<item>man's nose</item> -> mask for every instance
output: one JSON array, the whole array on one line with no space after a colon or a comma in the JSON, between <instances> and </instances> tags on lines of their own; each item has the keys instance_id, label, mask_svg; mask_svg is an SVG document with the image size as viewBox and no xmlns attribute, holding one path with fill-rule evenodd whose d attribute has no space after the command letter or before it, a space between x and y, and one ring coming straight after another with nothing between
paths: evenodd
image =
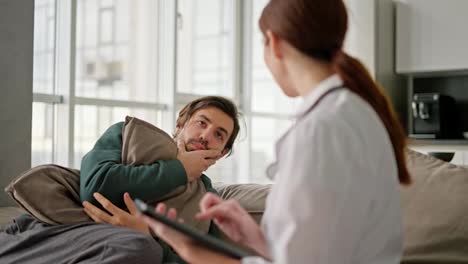
<instances>
[{"instance_id":1,"label":"man's nose","mask_svg":"<svg viewBox=\"0 0 468 264\"><path fill-rule=\"evenodd\" d=\"M209 129L205 129L200 135L200 139L204 140L205 141L208 143L211 139L212 135L212 131Z\"/></svg>"}]
</instances>

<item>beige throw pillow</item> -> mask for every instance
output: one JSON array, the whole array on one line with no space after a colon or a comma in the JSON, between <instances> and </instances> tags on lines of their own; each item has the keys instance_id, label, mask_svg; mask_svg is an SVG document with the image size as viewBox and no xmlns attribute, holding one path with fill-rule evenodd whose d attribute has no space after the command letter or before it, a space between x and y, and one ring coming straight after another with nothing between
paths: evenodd
<instances>
[{"instance_id":1,"label":"beige throw pillow","mask_svg":"<svg viewBox=\"0 0 468 264\"><path fill-rule=\"evenodd\" d=\"M40 221L50 224L69 224L89 221L93 221L84 213L80 200L79 191L79 171L77 170L66 168L56 165L42 165L33 168L18 176L7 186L5 190L17 203L20 206Z\"/></svg>"},{"instance_id":2,"label":"beige throw pillow","mask_svg":"<svg viewBox=\"0 0 468 264\"><path fill-rule=\"evenodd\" d=\"M146 165L151 164L158 160L169 160L177 158L177 146L173 138L162 130L149 123L134 117L126 117L122 138L123 142L122 157L123 164L130 165ZM179 217L183 219L186 224L196 228L202 232L207 233L209 229L210 222L197 220L194 216L199 210L199 202L206 192L205 186L201 180L190 182L185 186L181 186L162 198L148 202L153 205L159 202L163 202L169 207L177 209Z\"/></svg>"},{"instance_id":3,"label":"beige throw pillow","mask_svg":"<svg viewBox=\"0 0 468 264\"><path fill-rule=\"evenodd\" d=\"M137 118L127 116L124 124L122 136L123 145L122 146L122 163L129 165L148 165L153 163L157 160L169 160L177 158L177 147L172 137L162 130L151 124Z\"/></svg>"},{"instance_id":4,"label":"beige throw pillow","mask_svg":"<svg viewBox=\"0 0 468 264\"><path fill-rule=\"evenodd\" d=\"M468 168L454 165L414 151L408 150L407 155L408 168L413 178L413 184L409 187L402 187L402 201L404 237L404 255L401 263L468 263Z\"/></svg>"}]
</instances>

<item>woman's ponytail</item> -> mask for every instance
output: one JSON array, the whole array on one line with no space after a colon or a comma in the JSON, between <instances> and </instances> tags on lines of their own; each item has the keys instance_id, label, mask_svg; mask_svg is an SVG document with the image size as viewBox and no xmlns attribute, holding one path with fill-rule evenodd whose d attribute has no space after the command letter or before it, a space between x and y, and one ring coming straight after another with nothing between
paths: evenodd
<instances>
[{"instance_id":1,"label":"woman's ponytail","mask_svg":"<svg viewBox=\"0 0 468 264\"><path fill-rule=\"evenodd\" d=\"M406 135L389 100L382 90L372 78L367 70L360 61L350 56L343 51L339 50L335 56L334 61L335 69L344 82L345 86L357 94L372 106L384 124L389 135L393 148L398 168L398 175L400 183L407 185L411 183L411 178L406 165L405 149L406 143Z\"/></svg>"}]
</instances>

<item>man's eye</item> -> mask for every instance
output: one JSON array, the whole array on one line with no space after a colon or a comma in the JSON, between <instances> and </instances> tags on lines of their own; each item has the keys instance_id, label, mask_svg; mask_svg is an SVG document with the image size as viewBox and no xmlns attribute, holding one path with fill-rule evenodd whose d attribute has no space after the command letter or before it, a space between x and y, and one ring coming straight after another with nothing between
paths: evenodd
<instances>
[{"instance_id":1,"label":"man's eye","mask_svg":"<svg viewBox=\"0 0 468 264\"><path fill-rule=\"evenodd\" d=\"M198 121L197 124L201 126L204 126L205 124L205 122L203 121Z\"/></svg>"},{"instance_id":2,"label":"man's eye","mask_svg":"<svg viewBox=\"0 0 468 264\"><path fill-rule=\"evenodd\" d=\"M223 136L222 133L218 132L216 132L216 137L222 140L223 140Z\"/></svg>"}]
</instances>

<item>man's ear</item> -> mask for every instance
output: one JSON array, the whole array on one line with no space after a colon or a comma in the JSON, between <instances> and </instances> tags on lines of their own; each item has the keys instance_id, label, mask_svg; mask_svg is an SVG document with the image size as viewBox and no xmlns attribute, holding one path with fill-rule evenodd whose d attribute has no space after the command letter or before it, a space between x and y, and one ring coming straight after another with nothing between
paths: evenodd
<instances>
[{"instance_id":1,"label":"man's ear","mask_svg":"<svg viewBox=\"0 0 468 264\"><path fill-rule=\"evenodd\" d=\"M268 47L272 52L278 59L282 59L283 57L283 52L281 49L281 41L275 33L274 33L270 30L266 31Z\"/></svg>"}]
</instances>

